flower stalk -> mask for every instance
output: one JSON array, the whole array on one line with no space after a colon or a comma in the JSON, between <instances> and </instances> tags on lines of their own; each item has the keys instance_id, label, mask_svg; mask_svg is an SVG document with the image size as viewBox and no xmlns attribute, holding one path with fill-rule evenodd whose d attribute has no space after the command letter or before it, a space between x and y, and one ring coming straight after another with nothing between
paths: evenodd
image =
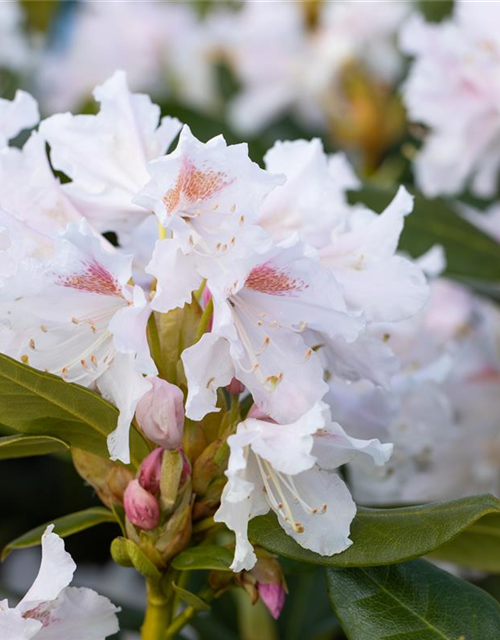
<instances>
[{"instance_id":1,"label":"flower stalk","mask_svg":"<svg viewBox=\"0 0 500 640\"><path fill-rule=\"evenodd\" d=\"M141 640L165 640L165 632L169 625L170 621L171 609L170 607L171 593L166 594L156 582L149 580L147 582L147 607L144 622L141 631Z\"/></svg>"}]
</instances>

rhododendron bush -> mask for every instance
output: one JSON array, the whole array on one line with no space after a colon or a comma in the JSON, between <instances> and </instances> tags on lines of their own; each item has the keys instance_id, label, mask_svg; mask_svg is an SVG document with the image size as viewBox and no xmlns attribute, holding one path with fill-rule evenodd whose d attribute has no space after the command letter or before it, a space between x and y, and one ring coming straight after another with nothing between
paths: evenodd
<instances>
[{"instance_id":1,"label":"rhododendron bush","mask_svg":"<svg viewBox=\"0 0 500 640\"><path fill-rule=\"evenodd\" d=\"M322 1L217 3L82 2L3 3L0 8L0 455L1 498L0 640L211 639L489 640L500 636L500 311L500 199L499 6L495 3L441 3Z\"/></svg>"}]
</instances>

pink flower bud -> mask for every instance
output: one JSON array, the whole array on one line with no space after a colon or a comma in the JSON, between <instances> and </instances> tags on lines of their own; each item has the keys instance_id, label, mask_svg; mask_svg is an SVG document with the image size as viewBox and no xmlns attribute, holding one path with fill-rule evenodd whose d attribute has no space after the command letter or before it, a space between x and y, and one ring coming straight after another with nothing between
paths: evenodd
<instances>
[{"instance_id":1,"label":"pink flower bud","mask_svg":"<svg viewBox=\"0 0 500 640\"><path fill-rule=\"evenodd\" d=\"M143 488L137 479L133 479L128 485L124 495L124 507L127 518L131 523L140 528L146 530L152 530L158 525L160 516L158 503L155 497Z\"/></svg>"},{"instance_id":2,"label":"pink flower bud","mask_svg":"<svg viewBox=\"0 0 500 640\"><path fill-rule=\"evenodd\" d=\"M245 386L238 380L235 378L233 378L229 385L226 388L228 392L232 395L236 396L241 394L245 390Z\"/></svg>"},{"instance_id":3,"label":"pink flower bud","mask_svg":"<svg viewBox=\"0 0 500 640\"><path fill-rule=\"evenodd\" d=\"M274 583L270 584L258 582L257 585L259 595L262 601L268 609L274 619L278 619L285 603L285 591L281 583Z\"/></svg>"},{"instance_id":4,"label":"pink flower bud","mask_svg":"<svg viewBox=\"0 0 500 640\"><path fill-rule=\"evenodd\" d=\"M139 483L145 490L154 495L159 491L161 475L161 468L164 449L161 446L150 453L141 463L139 474Z\"/></svg>"},{"instance_id":5,"label":"pink flower bud","mask_svg":"<svg viewBox=\"0 0 500 640\"><path fill-rule=\"evenodd\" d=\"M157 377L151 378L152 388L139 402L136 411L136 419L141 429L148 438L165 449L176 449L181 445L182 441L184 421L183 393L178 387Z\"/></svg>"}]
</instances>

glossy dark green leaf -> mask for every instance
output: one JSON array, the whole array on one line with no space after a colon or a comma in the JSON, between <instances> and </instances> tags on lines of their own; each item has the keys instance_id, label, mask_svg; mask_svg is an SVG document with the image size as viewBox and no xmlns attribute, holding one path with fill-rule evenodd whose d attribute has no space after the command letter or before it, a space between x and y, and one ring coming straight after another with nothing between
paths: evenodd
<instances>
[{"instance_id":1,"label":"glossy dark green leaf","mask_svg":"<svg viewBox=\"0 0 500 640\"><path fill-rule=\"evenodd\" d=\"M68 450L68 445L60 439L48 436L38 436L14 435L0 438L0 460L28 457L49 454Z\"/></svg>"},{"instance_id":2,"label":"glossy dark green leaf","mask_svg":"<svg viewBox=\"0 0 500 640\"><path fill-rule=\"evenodd\" d=\"M500 514L489 514L470 526L456 538L440 547L430 555L441 560L451 562L467 568L493 573L500 573Z\"/></svg>"},{"instance_id":3,"label":"glossy dark green leaf","mask_svg":"<svg viewBox=\"0 0 500 640\"><path fill-rule=\"evenodd\" d=\"M406 219L399 246L402 251L406 251L416 258L436 244L441 244L445 249L447 264L445 275L463 282L479 292L494 297L500 297L500 244L461 217L450 203L443 199L428 200L417 194L415 198L414 210ZM350 198L352 202L361 202L378 212L382 212L396 192L368 186L358 192L353 192Z\"/></svg>"},{"instance_id":4,"label":"glossy dark green leaf","mask_svg":"<svg viewBox=\"0 0 500 640\"><path fill-rule=\"evenodd\" d=\"M116 428L118 413L117 409L98 395L81 386L68 383L58 377L34 369L18 362L4 355L0 355L0 423L28 435L49 436L59 439L77 448L105 457L109 457L106 441L107 435ZM131 459L137 465L149 451L144 439L135 429L131 428Z\"/></svg>"},{"instance_id":5,"label":"glossy dark green leaf","mask_svg":"<svg viewBox=\"0 0 500 640\"><path fill-rule=\"evenodd\" d=\"M95 507L64 516L53 520L37 527L31 530L7 544L2 553L2 561L13 550L26 548L40 545L42 535L49 524L55 524L54 532L63 538L67 537L104 523L116 523L116 519L113 513L107 509L102 507Z\"/></svg>"},{"instance_id":6,"label":"glossy dark green leaf","mask_svg":"<svg viewBox=\"0 0 500 640\"><path fill-rule=\"evenodd\" d=\"M224 547L213 545L201 545L203 546L189 548L182 552L173 559L172 565L175 569L183 571L198 570L228 570L233 560L233 552Z\"/></svg>"},{"instance_id":7,"label":"glossy dark green leaf","mask_svg":"<svg viewBox=\"0 0 500 640\"><path fill-rule=\"evenodd\" d=\"M327 580L329 595L336 614L350 640L486 640L500 638L500 606L490 595L469 583L459 579L423 560L417 560L395 566L349 569L327 569Z\"/></svg>"},{"instance_id":8,"label":"glossy dark green leaf","mask_svg":"<svg viewBox=\"0 0 500 640\"><path fill-rule=\"evenodd\" d=\"M421 506L387 509L373 509L359 508L351 527L352 546L342 553L329 557L319 555L303 548L284 532L273 515L262 516L251 521L249 529L250 539L255 543L277 554L297 560L328 566L345 567L357 567L383 565L402 562L431 552L458 536L489 514L500 514L500 500L490 495L467 497L456 501L431 503ZM500 545L496 552L500 555Z\"/></svg>"}]
</instances>

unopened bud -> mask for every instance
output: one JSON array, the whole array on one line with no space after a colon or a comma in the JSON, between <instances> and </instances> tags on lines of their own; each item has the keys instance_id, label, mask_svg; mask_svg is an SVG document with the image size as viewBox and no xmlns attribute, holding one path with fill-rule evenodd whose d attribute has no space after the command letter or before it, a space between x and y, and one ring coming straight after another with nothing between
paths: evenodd
<instances>
[{"instance_id":1,"label":"unopened bud","mask_svg":"<svg viewBox=\"0 0 500 640\"><path fill-rule=\"evenodd\" d=\"M136 419L144 434L152 441L166 449L177 449L182 443L184 416L183 393L178 387L157 377L151 378L152 388L139 402L136 411Z\"/></svg>"},{"instance_id":2,"label":"unopened bud","mask_svg":"<svg viewBox=\"0 0 500 640\"><path fill-rule=\"evenodd\" d=\"M274 619L278 619L284 606L286 593L280 582L271 584L258 582L257 587L260 598L268 609Z\"/></svg>"},{"instance_id":3,"label":"unopened bud","mask_svg":"<svg viewBox=\"0 0 500 640\"><path fill-rule=\"evenodd\" d=\"M129 483L124 495L124 507L127 518L131 523L140 528L146 530L152 530L158 525L160 516L158 503L155 497L148 492L140 485L139 480L135 479Z\"/></svg>"},{"instance_id":4,"label":"unopened bud","mask_svg":"<svg viewBox=\"0 0 500 640\"><path fill-rule=\"evenodd\" d=\"M160 447L153 451L145 458L141 464L139 474L139 483L144 489L153 495L157 493L160 487L161 471L162 461L164 449Z\"/></svg>"},{"instance_id":5,"label":"unopened bud","mask_svg":"<svg viewBox=\"0 0 500 640\"><path fill-rule=\"evenodd\" d=\"M230 383L226 388L228 392L232 395L237 396L241 394L245 390L245 386L240 381L233 377L232 381Z\"/></svg>"}]
</instances>

